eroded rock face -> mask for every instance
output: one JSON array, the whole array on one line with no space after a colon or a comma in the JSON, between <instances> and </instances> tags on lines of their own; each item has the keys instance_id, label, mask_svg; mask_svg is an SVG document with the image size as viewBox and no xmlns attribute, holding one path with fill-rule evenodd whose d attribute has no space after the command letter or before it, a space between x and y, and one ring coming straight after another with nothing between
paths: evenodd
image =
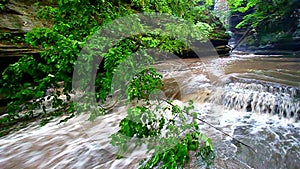
<instances>
[{"instance_id":1,"label":"eroded rock face","mask_svg":"<svg viewBox=\"0 0 300 169\"><path fill-rule=\"evenodd\" d=\"M0 31L2 32L17 33L25 33L31 30L35 27L43 27L43 23L41 21L37 20L35 15L36 9L36 8L33 4L26 4L21 1L15 0L11 0L4 6L6 7L2 14L0 14Z\"/></svg>"},{"instance_id":2,"label":"eroded rock face","mask_svg":"<svg viewBox=\"0 0 300 169\"><path fill-rule=\"evenodd\" d=\"M0 72L2 72L9 64L14 63L21 57L25 54L30 55L38 55L40 51L36 49L31 48L30 46L26 45L22 42L16 42L11 40L10 37L23 37L29 31L36 27L44 27L45 25L43 22L37 19L35 13L37 9L33 4L35 3L30 1L13 0L9 0L7 4L5 4L5 8L0 15L0 61L1 59L0 66ZM5 38L4 34L11 35Z\"/></svg>"},{"instance_id":3,"label":"eroded rock face","mask_svg":"<svg viewBox=\"0 0 300 169\"><path fill-rule=\"evenodd\" d=\"M244 13L235 12L230 14L230 26L229 28L232 33L232 37L230 41L231 46L240 51L249 52L257 54L270 55L275 54L284 55L286 54L291 55L298 55L300 52L299 48L300 42L300 8L296 7L292 14L288 17L282 17L280 21L274 22L271 27L268 28L263 24L258 25L255 29L248 27L238 29L234 27L239 23L240 23L245 15L250 14L254 12L253 8Z\"/></svg>"}]
</instances>

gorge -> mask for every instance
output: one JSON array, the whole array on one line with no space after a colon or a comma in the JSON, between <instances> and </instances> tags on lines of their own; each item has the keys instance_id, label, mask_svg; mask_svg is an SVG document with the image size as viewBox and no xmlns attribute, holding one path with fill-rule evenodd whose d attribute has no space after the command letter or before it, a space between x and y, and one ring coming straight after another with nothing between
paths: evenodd
<instances>
[{"instance_id":1,"label":"gorge","mask_svg":"<svg viewBox=\"0 0 300 169\"><path fill-rule=\"evenodd\" d=\"M194 152L189 152L190 159L183 168L300 168L300 146L300 64L299 41L299 10L298 1L294 1L298 12L294 14L289 18L283 18L283 24L292 25L281 34L290 34L276 41L267 34L255 34L260 28L252 28L248 35L244 36L247 32L247 28L237 29L235 27L245 14L233 13L227 18L230 6L224 1L216 1L215 10L221 21L216 21L211 39L201 49L203 56L198 56L190 49L184 49L180 57L174 57L164 56L150 64L158 73L162 75L163 87L153 91L149 94L150 102L154 102L157 96L171 100L182 109L187 105L189 100L193 100L194 106L193 111L197 113L197 117L205 121L198 120L199 130L212 140L214 153L213 165L207 166L203 156L196 156ZM60 111L71 112L48 116L44 114L28 120L24 123L15 122L12 129L3 130L0 139L0 168L138 168L143 165L144 159L151 159L154 150L148 152L145 144L129 146L128 151L121 159L118 153L118 147L111 145L111 136L121 128L120 122L128 115L128 104L122 100L117 104L113 104L107 113L95 117L94 121L89 121L91 112L77 114L71 111L69 104ZM61 87L53 85L63 80L55 77L60 76L67 82L71 79L69 70L63 71L61 67L73 65L72 58L82 48L80 39L85 36L85 32L80 32L75 26L90 29L89 24L95 24L91 20L83 24L74 22L67 23L59 19L60 28L54 23L37 20L29 13L34 11L32 3L14 0L10 0L0 18L0 31L8 32L1 40L0 49L2 81L6 72L4 68L9 64L16 63L24 54L31 55L35 58L41 56L59 58L46 64L40 60L39 66L67 61L56 67L60 74L51 74L51 70L37 69L30 59L26 62L30 66L26 70L41 70L49 73L44 77L42 73L35 76L34 85L28 84L23 86L36 91ZM121 44L115 45L114 50L108 51L114 54L106 58L100 78L108 81L110 74L121 67L108 67L120 62L111 56L123 56L132 51L137 53L138 49L144 49L148 47L157 48L164 47L161 41L170 42L165 47L170 49L174 53L179 53L174 46L181 48L180 44L166 38L151 34L144 37L133 37L134 43L123 40ZM50 24L56 25L58 30L32 33L32 44L17 41L7 42L14 37L25 36L28 27L51 27ZM147 9L147 1L131 1L137 3L130 5L124 1L126 11L133 11ZM113 92L105 98L104 103L99 102L98 108L104 105L110 104L117 100ZM78 1L74 2L65 1L65 8L73 3L83 3L81 10L93 5ZM70 90L71 94L71 101L81 103L82 97L76 98L76 92ZM99 4L107 7L116 5L121 12L123 6L114 1L109 4ZM49 107L33 106L33 111L50 111ZM1 113L1 119L11 115L9 109L4 108ZM44 93L40 94L36 94L33 99L42 98L46 100L49 95ZM271 40L266 43L258 44L257 39L267 39L268 35ZM97 82L96 77L95 90L99 86L103 87L106 81ZM47 33L47 45L38 36L42 36ZM10 100L2 97L3 105L7 106ZM23 92L21 102L31 95ZM61 43L66 46L56 49L54 44ZM97 14L93 16L97 23L102 21ZM123 69L124 77L130 73L130 69ZM42 5L48 4L56 5L54 1L47 1ZM27 111L25 104L19 114ZM212 20L217 18L203 19L201 14L197 19ZM17 78L19 85L15 85L16 89L23 84ZM1 127L6 128L8 123L2 122ZM121 82L121 87L128 85L128 82ZM20 98L17 96L9 98L14 101ZM19 70L17 65L9 71ZM109 15L99 15L107 20ZM166 117L171 110L165 109ZM7 84L6 89L15 90ZM71 11L62 11L66 16ZM94 48L92 41L89 41L90 47ZM28 80L26 76L19 76L24 80ZM68 97L64 91L57 96L64 95ZM49 85L45 88L38 83ZM160 168L163 163L159 163L156 168ZM64 35L74 30L75 33ZM53 13L58 12L54 10L48 9ZM120 30L123 34L127 29ZM215 5L209 4L209 9ZM96 49L101 50L100 44ZM229 23L223 27L222 23ZM204 56L211 53L211 57ZM13 91L11 95L19 92ZM67 89L71 86L63 86ZM59 32L57 37L55 31ZM75 37L69 39L70 35ZM142 100L137 105L142 104Z\"/></svg>"}]
</instances>

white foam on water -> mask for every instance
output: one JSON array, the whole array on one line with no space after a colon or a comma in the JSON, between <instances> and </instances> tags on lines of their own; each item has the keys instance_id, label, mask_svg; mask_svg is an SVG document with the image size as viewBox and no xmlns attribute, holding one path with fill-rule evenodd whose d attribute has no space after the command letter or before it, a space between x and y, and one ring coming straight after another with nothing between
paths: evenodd
<instances>
[{"instance_id":1,"label":"white foam on water","mask_svg":"<svg viewBox=\"0 0 300 169\"><path fill-rule=\"evenodd\" d=\"M127 115L124 107L123 107L110 114L98 118L93 122L88 121L88 115L81 115L62 124L57 124L57 121L51 122L42 127L38 127L32 126L11 134L0 139L0 151L2 152L0 156L0 164L1 168L137 168L140 161L144 158L149 158L150 154L145 153L147 149L145 145L133 148L132 153L121 159L116 159L117 148L109 144L109 136L118 130L119 121ZM275 145L282 141L282 137L276 134L277 130L285 131L284 136L289 139L290 145L299 146L299 138L291 128L299 130L299 124L287 119L279 119L278 117L265 114L261 114L231 110L227 110L226 108L209 103L201 104L195 102L195 111L201 113L200 117L209 122L223 131L234 137L240 137L234 133L237 128L251 125L250 130L245 130L244 134L256 135L259 138L264 136L257 135L264 130L268 134L275 134L276 136L273 142L263 144L274 144L274 146L269 145L274 149L269 152L281 152L285 153L290 150L287 148L281 149ZM213 138L214 143L216 147L226 143L227 149L223 152L216 150L217 156L217 161L221 165L220 159L224 158L224 154L231 152L237 152L238 150L231 142L231 138L200 122L199 123L202 132ZM237 160L237 156L231 153L227 160ZM181 101L175 101L176 104L183 106ZM239 165L244 166L241 161ZM218 167L218 163L214 165ZM231 156L235 158L229 158Z\"/></svg>"},{"instance_id":2,"label":"white foam on water","mask_svg":"<svg viewBox=\"0 0 300 169\"><path fill-rule=\"evenodd\" d=\"M116 159L117 148L111 145L109 136L119 130L118 124L126 115L126 110L124 106L114 109L112 113L99 117L93 122L88 121L89 114L83 114L71 119L65 123L57 124L60 119L56 119L42 127L31 125L23 129L0 138L0 166L5 169L24 168L117 168L137 168L140 161L145 158L149 158L151 154L146 152L146 144L139 147L130 147L130 151L124 158ZM231 110L221 105L216 105L212 103L202 103L199 97L199 102L195 104L195 111L199 113L201 118L230 135L230 137L199 121L201 132L212 138L216 154L216 159L213 168L243 168L300 168L299 158L300 140L300 124L295 122L290 118L284 118L263 113L251 112L247 112L241 109ZM199 86L203 88L211 87L207 81L207 76L200 75L190 81L192 85ZM190 168L205 168L205 166L196 164L199 159L191 156ZM235 138L252 147L257 152L252 152L248 147L239 144L233 141L231 137ZM254 92L257 97L253 97L253 103L266 98L259 94L264 92ZM176 72L171 72L169 76L179 78L184 77ZM215 62L225 64L232 60L220 59ZM251 96L244 89L239 92L246 94L241 100ZM182 101L175 101L176 104L183 106ZM171 114L167 114L167 118L172 118ZM271 96L270 101L276 101Z\"/></svg>"}]
</instances>

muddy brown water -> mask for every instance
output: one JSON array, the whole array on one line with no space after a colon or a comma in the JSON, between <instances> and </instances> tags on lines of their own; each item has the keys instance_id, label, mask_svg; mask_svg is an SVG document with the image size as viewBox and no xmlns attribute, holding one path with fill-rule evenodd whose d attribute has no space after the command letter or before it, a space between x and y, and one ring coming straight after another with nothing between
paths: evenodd
<instances>
[{"instance_id":1,"label":"muddy brown water","mask_svg":"<svg viewBox=\"0 0 300 169\"><path fill-rule=\"evenodd\" d=\"M300 111L299 101L300 97L300 56L268 56L246 55L233 55L229 58L215 59L205 64L198 59L170 60L156 65L157 69L163 73L166 85L163 91L166 96L177 100L177 104L181 105L192 98L195 102L195 111L199 112L199 116L235 138L252 147L251 149L234 141L229 137L204 124L201 124L201 131L212 138L216 154L215 164L211 168L291 168L300 168L300 127L299 123ZM141 159L148 158L152 154L146 152L146 146L132 147L126 158L116 159L116 148L109 143L109 136L117 131L119 121L126 116L126 107L118 106L109 114L98 118L93 122L88 121L88 114L83 114L74 118L63 124L57 124L59 119L54 120L42 127L34 124L4 137L0 138L0 166L7 169L16 168L137 168ZM192 157L186 168L202 168L206 167L200 158ZM210 70L215 67L221 68L222 72L218 78L210 78Z\"/></svg>"}]
</instances>

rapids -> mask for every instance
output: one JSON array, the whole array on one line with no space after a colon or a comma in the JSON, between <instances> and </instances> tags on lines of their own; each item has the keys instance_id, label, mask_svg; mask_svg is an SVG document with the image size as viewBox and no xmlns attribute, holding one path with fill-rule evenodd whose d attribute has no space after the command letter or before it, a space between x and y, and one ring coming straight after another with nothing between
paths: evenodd
<instances>
[{"instance_id":1,"label":"rapids","mask_svg":"<svg viewBox=\"0 0 300 169\"><path fill-rule=\"evenodd\" d=\"M205 124L201 124L201 131L212 138L216 154L215 164L211 168L300 168L300 127L299 123L300 117L300 58L296 56L260 56L250 55L233 55L228 58L215 59L205 65L198 59L168 60L156 65L157 69L163 73L166 86L163 91L166 96L177 100L176 103L180 105L192 98L195 102L195 111L199 112L201 118L209 122L215 126L251 147L247 147L236 142L230 138ZM116 148L109 144L109 136L117 131L119 121L126 116L126 106L120 106L113 109L111 113L97 118L94 122L88 121L88 114L82 114L62 124L57 124L59 119L54 120L42 127L35 124L0 138L0 166L5 169L20 168L121 168L137 168L141 159L148 158L151 154L146 152L146 146L132 147L132 152L124 158L116 159ZM207 68L217 64L222 66L224 74L217 79L212 81L209 77L209 72ZM193 157L186 168L205 168L204 164L199 158Z\"/></svg>"}]
</instances>

